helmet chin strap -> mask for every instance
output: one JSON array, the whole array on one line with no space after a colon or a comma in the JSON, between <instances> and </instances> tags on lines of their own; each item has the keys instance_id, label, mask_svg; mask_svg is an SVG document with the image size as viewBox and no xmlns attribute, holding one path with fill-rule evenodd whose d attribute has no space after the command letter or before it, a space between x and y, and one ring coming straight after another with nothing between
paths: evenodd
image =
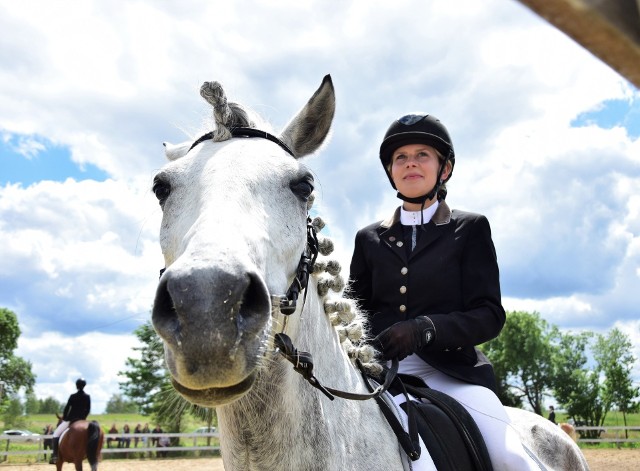
<instances>
[{"instance_id":1,"label":"helmet chin strap","mask_svg":"<svg viewBox=\"0 0 640 471\"><path fill-rule=\"evenodd\" d=\"M420 204L422 205L423 209L425 204L427 200L431 200L438 192L442 184L442 181L438 181L431 191L423 195L416 197L408 197L397 191L397 197L402 200L409 203Z\"/></svg>"}]
</instances>

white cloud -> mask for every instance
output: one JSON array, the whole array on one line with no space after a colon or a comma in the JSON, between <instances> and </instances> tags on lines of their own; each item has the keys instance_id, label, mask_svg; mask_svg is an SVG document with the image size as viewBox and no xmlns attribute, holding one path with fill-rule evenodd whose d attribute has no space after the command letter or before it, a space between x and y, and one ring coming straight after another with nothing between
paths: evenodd
<instances>
[{"instance_id":1,"label":"white cloud","mask_svg":"<svg viewBox=\"0 0 640 471\"><path fill-rule=\"evenodd\" d=\"M44 333L31 337L20 337L17 354L30 360L33 365L33 372L38 376L35 391L37 398L53 397L65 405L69 395L76 391L75 382L79 377L84 377L88 384L86 390L92 397L92 413L102 413L109 399L115 394L120 393L117 382L125 380L117 374L125 369L126 358L138 358L133 348L139 346L137 338L132 334L110 335L99 332L88 332L82 335L72 337L54 333Z\"/></svg>"},{"instance_id":2,"label":"white cloud","mask_svg":"<svg viewBox=\"0 0 640 471\"><path fill-rule=\"evenodd\" d=\"M4 261L0 268L3 302L18 313L25 334L30 335L43 329L78 333L98 328L119 332L123 329L129 330L147 317L153 300L153 293L158 271L163 263L157 243L156 231L159 219L159 209L149 190L148 183L144 178L137 181L76 182L70 179L63 183L43 182L24 188L18 185L9 185L0 189L0 255Z\"/></svg>"}]
</instances>

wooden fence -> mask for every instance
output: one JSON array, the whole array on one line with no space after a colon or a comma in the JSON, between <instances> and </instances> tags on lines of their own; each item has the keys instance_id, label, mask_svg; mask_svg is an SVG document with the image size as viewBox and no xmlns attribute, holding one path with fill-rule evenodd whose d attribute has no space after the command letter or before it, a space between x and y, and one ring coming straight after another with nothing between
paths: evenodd
<instances>
[{"instance_id":1,"label":"wooden fence","mask_svg":"<svg viewBox=\"0 0 640 471\"><path fill-rule=\"evenodd\" d=\"M616 444L633 443L640 443L640 427L636 426L631 427L617 426L605 426L601 427L589 426L576 426L575 428L576 432L601 431L599 438L593 438L581 437L578 439L578 443L612 443Z\"/></svg>"},{"instance_id":2,"label":"wooden fence","mask_svg":"<svg viewBox=\"0 0 640 471\"><path fill-rule=\"evenodd\" d=\"M120 458L133 453L149 458L166 456L167 452L188 452L192 455L204 452L208 455L220 452L217 432L206 433L118 434L105 434L105 441L102 451L103 456L108 459L109 455ZM25 441L26 437L18 437L11 435L0 435L0 463L7 461L9 456L27 455L34 456L36 462L47 461L52 450L44 450L44 441L52 435L42 435L33 437L30 441ZM640 443L640 427L607 426L600 427L577 426L575 432L601 430L600 438L579 438L578 443L592 444L603 443L623 444L630 443ZM25 443L33 446L24 447Z\"/></svg>"},{"instance_id":3,"label":"wooden fence","mask_svg":"<svg viewBox=\"0 0 640 471\"><path fill-rule=\"evenodd\" d=\"M150 458L166 456L168 452L188 452L192 455L197 453L206 452L209 456L213 453L219 453L219 435L216 431L209 433L165 433L159 434L155 433L143 434L105 434L105 439L102 450L103 457L108 459L110 455L121 458L134 453ZM45 440L53 437L49 435L39 435L31 437L0 434L0 444L5 445L0 448L0 463L7 461L8 457L22 455L35 456L35 462L48 461L51 449L44 449ZM180 441L179 447L175 442Z\"/></svg>"}]
</instances>

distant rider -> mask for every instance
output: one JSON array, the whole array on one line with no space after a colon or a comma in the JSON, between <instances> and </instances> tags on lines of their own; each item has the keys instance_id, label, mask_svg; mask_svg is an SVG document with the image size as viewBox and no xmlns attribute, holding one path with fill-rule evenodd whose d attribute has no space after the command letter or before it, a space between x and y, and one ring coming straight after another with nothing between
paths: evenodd
<instances>
[{"instance_id":1,"label":"distant rider","mask_svg":"<svg viewBox=\"0 0 640 471\"><path fill-rule=\"evenodd\" d=\"M53 433L52 454L49 463L53 464L57 463L59 438L68 427L72 423L79 420L85 420L90 413L91 403L90 396L84 392L84 388L87 384L84 378L79 378L76 382L76 386L78 391L70 396L63 412L62 421Z\"/></svg>"}]
</instances>

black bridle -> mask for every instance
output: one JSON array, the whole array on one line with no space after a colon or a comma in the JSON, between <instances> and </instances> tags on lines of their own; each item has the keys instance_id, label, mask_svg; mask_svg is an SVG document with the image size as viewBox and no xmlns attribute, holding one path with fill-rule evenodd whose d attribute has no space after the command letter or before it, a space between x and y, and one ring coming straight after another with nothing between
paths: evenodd
<instances>
[{"instance_id":1,"label":"black bridle","mask_svg":"<svg viewBox=\"0 0 640 471\"><path fill-rule=\"evenodd\" d=\"M243 137L247 138L256 137L266 139L277 144L289 154L294 157L295 156L292 150L283 142L277 137L267 132L253 128L243 127L234 127L229 129L232 137L240 138ZM214 132L210 132L203 135L194 142L189 149L188 152L204 141L213 139L214 135Z\"/></svg>"},{"instance_id":2,"label":"black bridle","mask_svg":"<svg viewBox=\"0 0 640 471\"><path fill-rule=\"evenodd\" d=\"M280 297L279 309L282 314L287 316L293 314L296 310L299 293L305 289L303 304L306 298L306 290L308 283L310 274L313 270L319 251L319 245L316 231L309 216L307 219L307 244L300 258L295 277L285 296Z\"/></svg>"}]
</instances>

